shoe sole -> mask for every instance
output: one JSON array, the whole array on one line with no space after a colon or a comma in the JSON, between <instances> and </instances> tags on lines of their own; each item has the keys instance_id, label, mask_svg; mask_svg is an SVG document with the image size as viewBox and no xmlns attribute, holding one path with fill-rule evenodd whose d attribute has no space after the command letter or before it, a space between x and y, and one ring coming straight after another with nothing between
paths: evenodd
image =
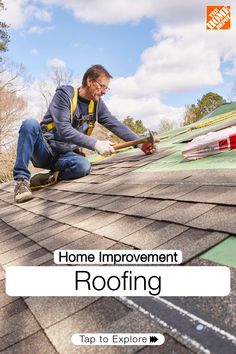
<instances>
[{"instance_id":1,"label":"shoe sole","mask_svg":"<svg viewBox=\"0 0 236 354\"><path fill-rule=\"evenodd\" d=\"M54 181L51 182L43 185L33 186L30 185L30 189L33 191L48 187L49 186L53 185L57 183L58 183L58 178L60 171L56 171L56 173L55 171L53 175L54 177Z\"/></svg>"},{"instance_id":2,"label":"shoe sole","mask_svg":"<svg viewBox=\"0 0 236 354\"><path fill-rule=\"evenodd\" d=\"M17 197L16 195L15 199L15 203L20 203L28 201L32 199L33 199L33 197L32 193L30 193L26 192L28 193L23 193L19 196Z\"/></svg>"}]
</instances>

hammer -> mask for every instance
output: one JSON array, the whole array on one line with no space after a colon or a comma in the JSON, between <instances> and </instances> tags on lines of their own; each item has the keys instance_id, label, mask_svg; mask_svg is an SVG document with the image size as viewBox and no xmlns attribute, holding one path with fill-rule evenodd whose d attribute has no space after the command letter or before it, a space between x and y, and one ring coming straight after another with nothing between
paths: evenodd
<instances>
[{"instance_id":1,"label":"hammer","mask_svg":"<svg viewBox=\"0 0 236 354\"><path fill-rule=\"evenodd\" d=\"M154 137L150 130L148 128L149 134L150 135L136 140L120 143L112 145L113 149L116 150L132 146L136 146L145 142L149 142L153 144L160 142L160 139L158 138L154 138Z\"/></svg>"}]
</instances>

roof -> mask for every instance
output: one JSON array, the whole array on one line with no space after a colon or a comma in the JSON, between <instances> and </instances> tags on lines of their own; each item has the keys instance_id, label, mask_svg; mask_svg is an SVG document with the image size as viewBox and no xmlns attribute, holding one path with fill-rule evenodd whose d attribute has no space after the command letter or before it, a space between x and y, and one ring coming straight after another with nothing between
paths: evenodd
<instances>
[{"instance_id":1,"label":"roof","mask_svg":"<svg viewBox=\"0 0 236 354\"><path fill-rule=\"evenodd\" d=\"M207 349L214 353L235 353L236 343L236 235L236 150L230 151L196 161L188 162L183 160L181 152L186 143L181 142L209 129L217 129L222 123L229 126L235 122L236 115L234 111L236 103L222 106L206 119L206 126L189 130L201 122L161 135L158 153L146 157L141 151L133 149L93 163L91 175L72 181L64 181L34 193L34 200L17 205L13 203L13 182L0 184L0 240L1 244L0 257L0 279L1 290L0 301L1 337L0 347L1 353L78 353L78 348L72 345L70 338L76 332L127 332L159 332L165 335L166 343L158 348L158 353L205 353ZM231 270L231 294L226 297L197 297L193 298L175 297L166 299L152 298L106 298L84 297L40 297L15 298L5 295L5 268L10 265L53 265L53 250L60 249L179 249L183 251L184 265L228 265ZM155 353L156 347L132 346L95 347L84 346L79 349L79 353ZM222 120L222 114L231 114ZM215 122L210 121L214 115Z\"/></svg>"}]
</instances>

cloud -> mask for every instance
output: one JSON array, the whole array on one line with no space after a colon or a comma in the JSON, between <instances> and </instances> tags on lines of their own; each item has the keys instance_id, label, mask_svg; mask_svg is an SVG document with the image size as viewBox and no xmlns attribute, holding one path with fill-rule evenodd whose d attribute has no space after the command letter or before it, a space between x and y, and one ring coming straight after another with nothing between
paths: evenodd
<instances>
[{"instance_id":1,"label":"cloud","mask_svg":"<svg viewBox=\"0 0 236 354\"><path fill-rule=\"evenodd\" d=\"M29 0L4 0L6 11L1 12L1 21L4 21L10 25L12 29L18 29L23 27L28 20L36 19L45 22L50 22L52 17L50 12L45 8L41 6L31 5Z\"/></svg>"},{"instance_id":2,"label":"cloud","mask_svg":"<svg viewBox=\"0 0 236 354\"><path fill-rule=\"evenodd\" d=\"M38 55L39 53L39 51L35 48L34 47L31 51L31 54L34 55Z\"/></svg>"},{"instance_id":3,"label":"cloud","mask_svg":"<svg viewBox=\"0 0 236 354\"><path fill-rule=\"evenodd\" d=\"M142 98L138 100L134 98L126 98L117 96L113 96L105 101L109 109L118 119L122 120L129 115L135 119L141 119L144 123L147 128L158 129L159 124L162 119L167 119L174 122L180 122L183 118L184 108L179 108L166 105L161 103L159 99L155 97L146 98Z\"/></svg>"},{"instance_id":4,"label":"cloud","mask_svg":"<svg viewBox=\"0 0 236 354\"><path fill-rule=\"evenodd\" d=\"M39 34L39 35L50 31L55 29L55 27L51 26L40 27L38 26L33 26L29 28L27 32L29 33L27 34Z\"/></svg>"},{"instance_id":5,"label":"cloud","mask_svg":"<svg viewBox=\"0 0 236 354\"><path fill-rule=\"evenodd\" d=\"M27 15L25 11L26 0L14 0L16 1L9 0L5 0L4 3L6 10L6 11L1 12L1 21L5 21L12 27L10 28L16 29L22 27L25 22L27 18Z\"/></svg>"},{"instance_id":6,"label":"cloud","mask_svg":"<svg viewBox=\"0 0 236 354\"><path fill-rule=\"evenodd\" d=\"M66 63L62 60L58 58L54 58L50 60L49 59L48 64L49 66L55 68L66 68Z\"/></svg>"}]
</instances>

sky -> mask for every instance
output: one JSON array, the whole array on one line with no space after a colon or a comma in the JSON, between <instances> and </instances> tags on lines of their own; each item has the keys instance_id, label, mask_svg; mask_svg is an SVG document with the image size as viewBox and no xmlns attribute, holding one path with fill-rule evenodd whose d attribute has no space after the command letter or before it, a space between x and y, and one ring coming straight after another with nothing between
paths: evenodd
<instances>
[{"instance_id":1,"label":"sky","mask_svg":"<svg viewBox=\"0 0 236 354\"><path fill-rule=\"evenodd\" d=\"M219 93L226 99L236 100L232 95L232 91L236 84L236 44L235 1L208 0L157 0L112 0L4 0L6 11L0 11L1 20L5 20L10 26L9 32L11 39L7 56L16 62L24 64L31 79L31 85L27 97L36 115L39 96L37 83L46 78L52 67L61 67L73 71L76 76L78 86L85 70L93 64L103 64L113 76L110 85L111 91L104 98L109 109L119 120L129 116L142 120L146 127L156 130L162 118L178 123L183 119L185 105L194 103L209 91ZM206 5L231 5L231 30L206 30Z\"/></svg>"}]
</instances>

